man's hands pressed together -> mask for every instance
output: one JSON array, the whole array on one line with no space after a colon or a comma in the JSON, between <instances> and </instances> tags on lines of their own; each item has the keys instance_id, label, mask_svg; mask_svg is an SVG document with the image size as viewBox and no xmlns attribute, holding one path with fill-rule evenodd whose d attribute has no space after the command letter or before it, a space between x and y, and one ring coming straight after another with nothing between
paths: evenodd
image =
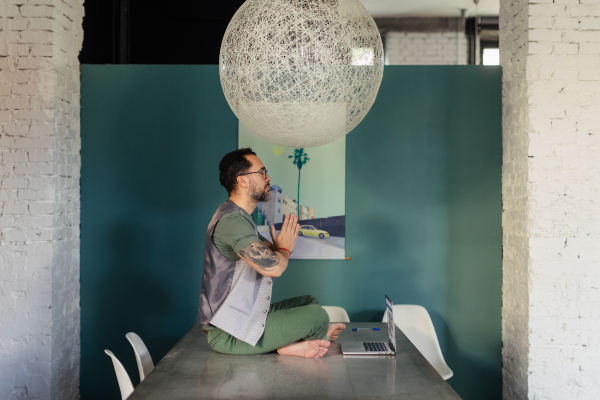
<instances>
[{"instance_id":1,"label":"man's hands pressed together","mask_svg":"<svg viewBox=\"0 0 600 400\"><path fill-rule=\"evenodd\" d=\"M298 218L292 213L286 217L282 225L279 235L275 236L275 228L271 225L271 233L274 243L269 248L264 242L256 242L249 245L242 249L238 254L241 259L245 261L253 268L262 275L272 277L280 277L287 267L290 255L294 248L297 240L299 229Z\"/></svg>"},{"instance_id":2,"label":"man's hands pressed together","mask_svg":"<svg viewBox=\"0 0 600 400\"><path fill-rule=\"evenodd\" d=\"M279 235L275 235L276 232L274 226L271 226L270 231L271 236L273 239L273 246L270 248L274 251L278 251L280 249L285 249L289 250L288 257L294 249L297 239L300 226L297 222L298 218L295 214L291 214L286 216L281 229Z\"/></svg>"}]
</instances>

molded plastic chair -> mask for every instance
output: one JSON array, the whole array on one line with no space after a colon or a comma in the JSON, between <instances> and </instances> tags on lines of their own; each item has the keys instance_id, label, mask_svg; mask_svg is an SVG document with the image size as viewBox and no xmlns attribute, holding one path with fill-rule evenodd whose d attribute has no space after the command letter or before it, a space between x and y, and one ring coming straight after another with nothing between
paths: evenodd
<instances>
[{"instance_id":1,"label":"molded plastic chair","mask_svg":"<svg viewBox=\"0 0 600 400\"><path fill-rule=\"evenodd\" d=\"M147 348L141 338L136 333L130 332L126 334L126 336L134 350L140 377L140 382L142 382L145 378L154 368L154 364Z\"/></svg>"},{"instance_id":2,"label":"molded plastic chair","mask_svg":"<svg viewBox=\"0 0 600 400\"><path fill-rule=\"evenodd\" d=\"M346 311L344 308L335 306L322 306L328 314L331 322L350 322L350 320Z\"/></svg>"},{"instance_id":3,"label":"molded plastic chair","mask_svg":"<svg viewBox=\"0 0 600 400\"><path fill-rule=\"evenodd\" d=\"M427 360L445 380L453 376L453 372L446 363L442 354L432 321L427 311L424 307L417 305L402 305L393 305L394 318L394 322ZM384 313L383 322L387 322L387 313Z\"/></svg>"},{"instance_id":4,"label":"molded plastic chair","mask_svg":"<svg viewBox=\"0 0 600 400\"><path fill-rule=\"evenodd\" d=\"M125 369L121 363L111 351L105 349L105 353L111 357L115 370L121 392L122 400L126 399L133 393L134 389L133 385L129 376Z\"/></svg>"}]
</instances>

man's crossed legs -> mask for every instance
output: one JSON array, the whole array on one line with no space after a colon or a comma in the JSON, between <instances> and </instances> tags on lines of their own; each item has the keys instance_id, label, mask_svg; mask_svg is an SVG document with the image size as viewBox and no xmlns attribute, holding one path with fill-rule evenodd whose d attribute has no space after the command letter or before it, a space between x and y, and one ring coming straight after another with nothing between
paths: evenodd
<instances>
[{"instance_id":1,"label":"man's crossed legs","mask_svg":"<svg viewBox=\"0 0 600 400\"><path fill-rule=\"evenodd\" d=\"M329 340L336 340L341 330L345 329L345 324L330 324L328 314L319 304L316 298L312 296L299 296L271 304L267 318L264 333L255 346L246 343L217 328L208 332L208 341L212 349L218 352L228 354L260 354L277 350L279 354L312 358L313 357L322 357L327 351L330 344Z\"/></svg>"}]
</instances>

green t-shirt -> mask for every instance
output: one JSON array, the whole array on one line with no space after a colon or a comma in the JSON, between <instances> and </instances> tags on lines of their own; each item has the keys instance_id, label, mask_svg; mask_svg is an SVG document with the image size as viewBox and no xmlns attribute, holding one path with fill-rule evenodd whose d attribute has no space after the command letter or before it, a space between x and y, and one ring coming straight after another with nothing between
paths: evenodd
<instances>
[{"instance_id":1,"label":"green t-shirt","mask_svg":"<svg viewBox=\"0 0 600 400\"><path fill-rule=\"evenodd\" d=\"M221 217L216 226L213 235L213 242L221 254L227 258L234 261L240 260L238 253L247 246L255 242L260 242L265 239L261 235L256 233L255 226L250 215L244 210L241 212L232 212Z\"/></svg>"}]
</instances>

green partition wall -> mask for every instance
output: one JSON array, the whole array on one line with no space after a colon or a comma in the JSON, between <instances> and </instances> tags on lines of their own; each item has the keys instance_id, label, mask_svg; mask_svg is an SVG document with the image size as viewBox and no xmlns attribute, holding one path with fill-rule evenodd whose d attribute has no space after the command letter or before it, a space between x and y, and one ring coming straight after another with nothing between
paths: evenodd
<instances>
[{"instance_id":1,"label":"green partition wall","mask_svg":"<svg viewBox=\"0 0 600 400\"><path fill-rule=\"evenodd\" d=\"M501 399L501 70L497 67L463 66L386 66L377 100L363 122L347 136L346 197L346 254L352 261L292 261L283 276L274 282L274 300L304 294L315 294L322 304L345 307L353 321L381 321L386 293L397 303L424 305L432 317L446 361L455 374L448 382L465 399ZM237 147L238 121L223 98L217 66L181 66L83 65L82 70L81 287L81 399L120 398L112 362L102 351L109 348L122 361L136 385L139 380L132 349L124 336L129 330L140 334L156 363L194 323L201 282L204 234L213 212L227 196L218 181L218 162L225 153Z\"/></svg>"}]
</instances>

